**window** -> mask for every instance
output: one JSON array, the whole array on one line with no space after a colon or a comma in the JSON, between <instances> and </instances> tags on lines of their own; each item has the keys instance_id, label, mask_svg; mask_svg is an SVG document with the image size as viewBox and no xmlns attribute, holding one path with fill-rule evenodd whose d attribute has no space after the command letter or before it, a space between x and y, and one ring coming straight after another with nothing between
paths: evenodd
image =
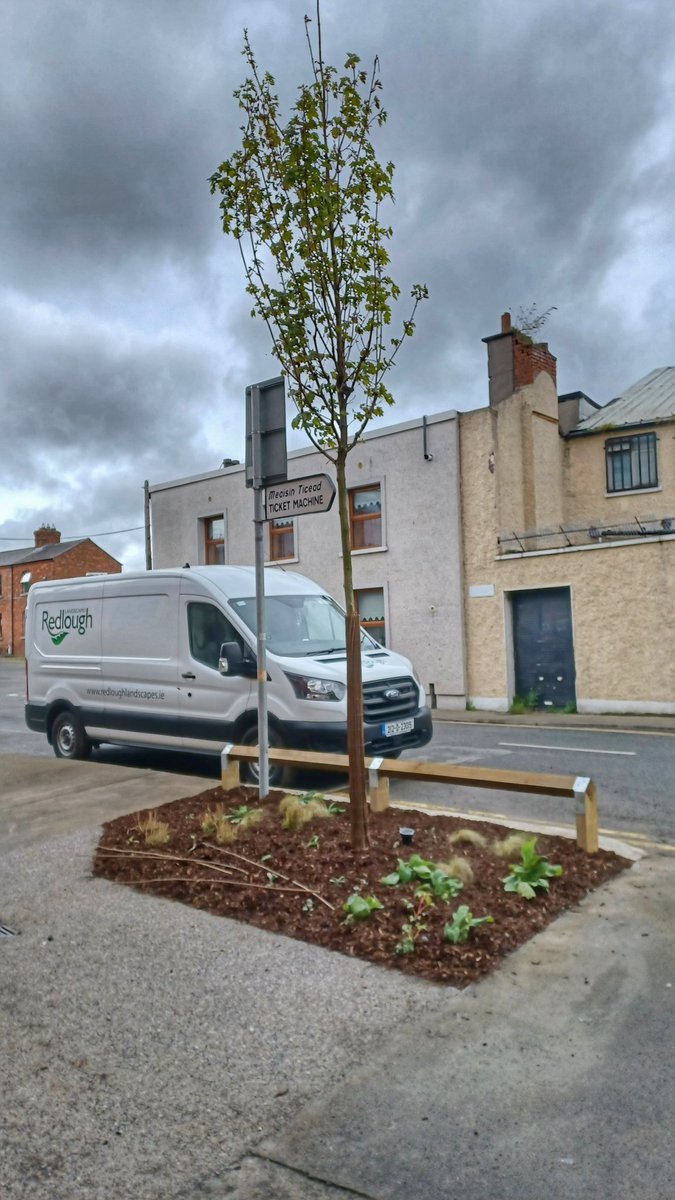
<instances>
[{"instance_id":1,"label":"window","mask_svg":"<svg viewBox=\"0 0 675 1200\"><path fill-rule=\"evenodd\" d=\"M225 560L224 553L225 548L224 541L224 516L220 515L205 520L205 564L223 565Z\"/></svg>"},{"instance_id":2,"label":"window","mask_svg":"<svg viewBox=\"0 0 675 1200\"><path fill-rule=\"evenodd\" d=\"M195 602L188 605L188 626L190 653L194 659L217 671L221 645L225 642L237 642L244 654L245 646L244 640L220 610L210 603Z\"/></svg>"},{"instance_id":3,"label":"window","mask_svg":"<svg viewBox=\"0 0 675 1200\"><path fill-rule=\"evenodd\" d=\"M295 535L293 519L281 519L268 522L269 542L268 561L281 561L295 558Z\"/></svg>"},{"instance_id":4,"label":"window","mask_svg":"<svg viewBox=\"0 0 675 1200\"><path fill-rule=\"evenodd\" d=\"M382 645L386 645L384 595L382 587L372 589L355 589L355 598L361 624L375 640Z\"/></svg>"},{"instance_id":5,"label":"window","mask_svg":"<svg viewBox=\"0 0 675 1200\"><path fill-rule=\"evenodd\" d=\"M353 550L367 549L382 546L382 517L381 486L377 484L366 488L353 488L349 492L351 542Z\"/></svg>"},{"instance_id":6,"label":"window","mask_svg":"<svg viewBox=\"0 0 675 1200\"><path fill-rule=\"evenodd\" d=\"M656 434L652 432L621 438L612 438L605 443L608 492L615 492L657 487L658 483L656 448Z\"/></svg>"},{"instance_id":7,"label":"window","mask_svg":"<svg viewBox=\"0 0 675 1200\"><path fill-rule=\"evenodd\" d=\"M22 574L20 581L21 592L25 594L27 593L31 585L32 575L30 571L27 571Z\"/></svg>"}]
</instances>

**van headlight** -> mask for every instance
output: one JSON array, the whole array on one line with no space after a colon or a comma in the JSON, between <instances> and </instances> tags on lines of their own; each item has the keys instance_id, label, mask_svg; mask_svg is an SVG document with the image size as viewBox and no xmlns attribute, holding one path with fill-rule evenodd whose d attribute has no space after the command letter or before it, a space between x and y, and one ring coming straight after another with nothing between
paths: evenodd
<instances>
[{"instance_id":1,"label":"van headlight","mask_svg":"<svg viewBox=\"0 0 675 1200\"><path fill-rule=\"evenodd\" d=\"M341 701L345 695L346 687L342 682L291 674L287 673L287 677L291 683L297 697L305 700L328 701Z\"/></svg>"}]
</instances>

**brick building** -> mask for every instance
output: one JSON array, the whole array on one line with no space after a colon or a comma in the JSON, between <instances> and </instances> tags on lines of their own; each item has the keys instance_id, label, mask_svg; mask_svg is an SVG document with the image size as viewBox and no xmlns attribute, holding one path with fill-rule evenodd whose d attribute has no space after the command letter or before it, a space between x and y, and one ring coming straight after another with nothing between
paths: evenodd
<instances>
[{"instance_id":1,"label":"brick building","mask_svg":"<svg viewBox=\"0 0 675 1200\"><path fill-rule=\"evenodd\" d=\"M122 564L88 538L61 542L61 533L52 526L43 526L34 532L34 546L0 552L0 655L22 655L24 651L24 630L26 597L31 584L38 581L82 576L92 573L120 573Z\"/></svg>"}]
</instances>

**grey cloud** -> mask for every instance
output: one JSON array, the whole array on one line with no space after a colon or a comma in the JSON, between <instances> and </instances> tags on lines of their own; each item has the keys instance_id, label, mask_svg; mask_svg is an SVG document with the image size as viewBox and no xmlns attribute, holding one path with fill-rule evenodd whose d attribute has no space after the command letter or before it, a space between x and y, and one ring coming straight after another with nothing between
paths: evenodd
<instances>
[{"instance_id":1,"label":"grey cloud","mask_svg":"<svg viewBox=\"0 0 675 1200\"><path fill-rule=\"evenodd\" d=\"M277 371L266 330L251 319L237 249L224 238L206 179L238 143L240 118L231 93L244 76L240 31L247 23L260 66L275 74L285 113L308 69L303 19L313 0L143 0L7 0L0 12L0 156L4 169L0 207L0 254L6 291L0 295L0 412L11 455L3 455L4 486L45 488L56 505L11 511L0 532L23 533L45 519L80 534L82 521L105 530L138 523L144 477L156 481L216 467L224 455L243 455L243 388ZM560 391L582 388L605 401L655 366L672 362L674 289L666 263L672 256L672 114L675 71L675 9L665 0L555 0L475 0L466 6L432 0L415 8L398 0L322 0L327 59L340 65L345 51L357 50L365 63L379 53L389 119L378 144L396 164L392 273L406 295L414 281L427 282L432 298L420 308L416 337L405 344L390 381L398 405L384 420L486 402L485 336L496 331L504 308L558 306L544 332L558 358Z\"/></svg>"}]
</instances>

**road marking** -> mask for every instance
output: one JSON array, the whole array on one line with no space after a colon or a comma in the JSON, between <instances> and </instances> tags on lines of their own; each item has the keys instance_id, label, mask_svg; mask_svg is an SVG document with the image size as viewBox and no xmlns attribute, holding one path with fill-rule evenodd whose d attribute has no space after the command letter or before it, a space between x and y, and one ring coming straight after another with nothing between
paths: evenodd
<instances>
[{"instance_id":1,"label":"road marking","mask_svg":"<svg viewBox=\"0 0 675 1200\"><path fill-rule=\"evenodd\" d=\"M522 748L528 748L540 750L548 750L572 752L580 752L588 754L602 754L620 756L636 756L637 752L629 751L612 750L550 745L522 743L498 742L499 746Z\"/></svg>"}]
</instances>

